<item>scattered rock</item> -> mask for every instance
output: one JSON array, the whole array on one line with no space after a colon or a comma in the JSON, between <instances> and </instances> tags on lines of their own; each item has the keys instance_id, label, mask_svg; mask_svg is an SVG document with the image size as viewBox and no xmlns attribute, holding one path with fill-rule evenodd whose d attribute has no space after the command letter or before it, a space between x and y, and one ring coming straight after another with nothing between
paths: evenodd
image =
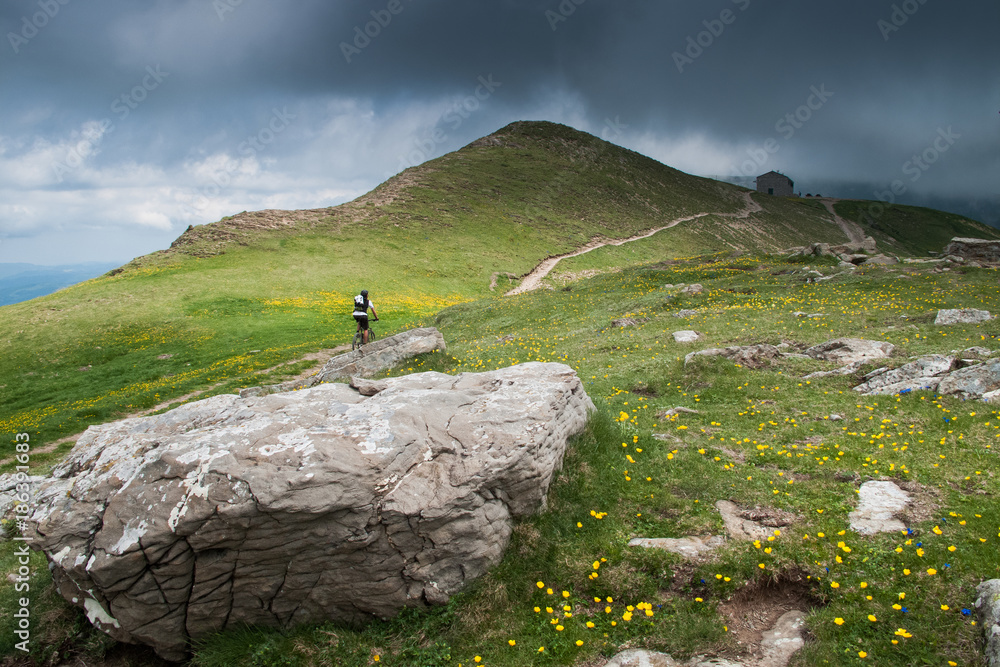
<instances>
[{"instance_id":1,"label":"scattered rock","mask_svg":"<svg viewBox=\"0 0 1000 667\"><path fill-rule=\"evenodd\" d=\"M167 360L173 357L175 355L171 354L162 354L157 356L158 361L159 360Z\"/></svg>"},{"instance_id":2,"label":"scattered rock","mask_svg":"<svg viewBox=\"0 0 1000 667\"><path fill-rule=\"evenodd\" d=\"M384 380L378 381L355 377L351 377L349 385L353 388L357 389L360 394L368 397L373 396L382 391L388 388L389 384Z\"/></svg>"},{"instance_id":3,"label":"scattered rock","mask_svg":"<svg viewBox=\"0 0 1000 667\"><path fill-rule=\"evenodd\" d=\"M86 372L91 370L92 369L92 365L88 364L88 365L80 367L77 370L80 372Z\"/></svg>"},{"instance_id":4,"label":"scattered rock","mask_svg":"<svg viewBox=\"0 0 1000 667\"><path fill-rule=\"evenodd\" d=\"M702 656L698 656L684 663L677 662L668 654L641 649L628 649L619 653L605 663L603 667L745 667L741 664L720 658L706 659Z\"/></svg>"},{"instance_id":5,"label":"scattered rock","mask_svg":"<svg viewBox=\"0 0 1000 667\"><path fill-rule=\"evenodd\" d=\"M900 263L897 258L883 254L879 254L863 260L863 265L892 265Z\"/></svg>"},{"instance_id":6,"label":"scattered rock","mask_svg":"<svg viewBox=\"0 0 1000 667\"><path fill-rule=\"evenodd\" d=\"M683 330L681 331L673 332L673 337L676 342L681 343L692 343L697 341L702 337L698 332L691 330Z\"/></svg>"},{"instance_id":7,"label":"scattered rock","mask_svg":"<svg viewBox=\"0 0 1000 667\"><path fill-rule=\"evenodd\" d=\"M843 416L839 414L833 414L829 415L829 420L832 421L841 421L843 420Z\"/></svg>"},{"instance_id":8,"label":"scattered rock","mask_svg":"<svg viewBox=\"0 0 1000 667\"><path fill-rule=\"evenodd\" d=\"M409 330L368 344L357 350L330 358L318 373L305 379L274 385L244 389L240 391L240 398L258 397L273 393L290 391L309 387L343 378L354 377L369 377L392 367L409 358L437 350L446 350L446 345L443 336L436 328L429 327Z\"/></svg>"},{"instance_id":9,"label":"scattered rock","mask_svg":"<svg viewBox=\"0 0 1000 667\"><path fill-rule=\"evenodd\" d=\"M858 505L849 515L850 528L861 534L868 535L884 532L894 532L906 529L905 523L893 517L905 511L910 502L910 496L891 481L867 481L860 487Z\"/></svg>"},{"instance_id":10,"label":"scattered rock","mask_svg":"<svg viewBox=\"0 0 1000 667\"><path fill-rule=\"evenodd\" d=\"M865 363L864 361L858 361L839 368L827 371L820 371L811 373L803 376L803 379L811 379L834 376L850 375L858 371Z\"/></svg>"},{"instance_id":11,"label":"scattered rock","mask_svg":"<svg viewBox=\"0 0 1000 667\"><path fill-rule=\"evenodd\" d=\"M1000 579L991 579L983 582L977 586L977 598L975 602L975 606L979 623L983 628L987 642L986 653L986 659L988 667L1000 667Z\"/></svg>"},{"instance_id":12,"label":"scattered rock","mask_svg":"<svg viewBox=\"0 0 1000 667\"><path fill-rule=\"evenodd\" d=\"M657 418L671 417L681 413L692 414L700 414L698 410L688 408L681 406L676 406L676 407L656 413Z\"/></svg>"},{"instance_id":13,"label":"scattered rock","mask_svg":"<svg viewBox=\"0 0 1000 667\"><path fill-rule=\"evenodd\" d=\"M992 355L992 351L984 347L978 346L975 346L964 349L960 353L963 358L980 358L984 359L989 357Z\"/></svg>"},{"instance_id":14,"label":"scattered rock","mask_svg":"<svg viewBox=\"0 0 1000 667\"><path fill-rule=\"evenodd\" d=\"M629 541L628 546L660 549L677 554L689 560L699 560L709 555L725 544L725 538L721 536L698 537L692 536L683 538L635 538Z\"/></svg>"},{"instance_id":15,"label":"scattered rock","mask_svg":"<svg viewBox=\"0 0 1000 667\"><path fill-rule=\"evenodd\" d=\"M874 360L888 357L896 347L890 343L882 341L875 341L853 338L838 338L809 348L804 352L815 359L830 361L843 365Z\"/></svg>"},{"instance_id":16,"label":"scattered rock","mask_svg":"<svg viewBox=\"0 0 1000 667\"><path fill-rule=\"evenodd\" d=\"M731 538L741 540L762 540L774 534L774 528L779 528L791 523L793 515L788 515L788 519L784 519L785 514L773 510L766 512L758 509L754 510L744 510L732 502L725 500L718 500L715 505L723 519L727 533ZM755 519L749 518L756 514L759 518Z\"/></svg>"},{"instance_id":17,"label":"scattered rock","mask_svg":"<svg viewBox=\"0 0 1000 667\"><path fill-rule=\"evenodd\" d=\"M695 283L685 287L681 290L680 294L685 295L699 295L703 293L704 289L702 285Z\"/></svg>"},{"instance_id":18,"label":"scattered rock","mask_svg":"<svg viewBox=\"0 0 1000 667\"><path fill-rule=\"evenodd\" d=\"M688 309L683 309L674 314L675 317L682 318L687 318L697 316L698 312L694 310Z\"/></svg>"},{"instance_id":19,"label":"scattered rock","mask_svg":"<svg viewBox=\"0 0 1000 667\"><path fill-rule=\"evenodd\" d=\"M632 318L626 317L612 320L611 325L614 327L623 328L631 326L636 326L649 320L646 318Z\"/></svg>"},{"instance_id":20,"label":"scattered rock","mask_svg":"<svg viewBox=\"0 0 1000 667\"><path fill-rule=\"evenodd\" d=\"M880 369L865 376L865 382L853 389L863 395L891 395L914 390L936 390L942 376L957 368L955 357L934 354L921 357L894 370Z\"/></svg>"},{"instance_id":21,"label":"scattered rock","mask_svg":"<svg viewBox=\"0 0 1000 667\"><path fill-rule=\"evenodd\" d=\"M974 324L988 321L992 319L990 311L967 308L965 309L943 309L938 311L934 324L939 325L970 324Z\"/></svg>"},{"instance_id":22,"label":"scattered rock","mask_svg":"<svg viewBox=\"0 0 1000 667\"><path fill-rule=\"evenodd\" d=\"M772 364L774 360L781 357L781 351L776 347L767 343L747 346L736 346L724 348L712 348L690 353L685 358L685 366L700 356L722 356L742 366L750 368L759 368L763 366Z\"/></svg>"},{"instance_id":23,"label":"scattered rock","mask_svg":"<svg viewBox=\"0 0 1000 667\"><path fill-rule=\"evenodd\" d=\"M531 362L496 371L453 376L430 372L385 379L386 388L368 399L341 382L252 399L220 394L155 416L133 418L88 429L67 458L37 490L30 522L32 546L46 553L58 592L85 610L92 623L120 641L151 644L164 659L183 659L189 639L247 624L283 627L330 620L351 623L394 616L401 608L441 604L500 560L510 538L512 518L540 510L569 436L583 429L593 405L573 369L562 364Z\"/></svg>"}]
</instances>

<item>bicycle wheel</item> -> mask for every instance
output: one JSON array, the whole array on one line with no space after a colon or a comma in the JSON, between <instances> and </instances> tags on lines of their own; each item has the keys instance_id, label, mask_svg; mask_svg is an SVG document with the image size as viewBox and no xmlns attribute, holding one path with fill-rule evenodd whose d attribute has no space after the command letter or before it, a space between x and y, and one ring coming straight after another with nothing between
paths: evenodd
<instances>
[{"instance_id":1,"label":"bicycle wheel","mask_svg":"<svg viewBox=\"0 0 1000 667\"><path fill-rule=\"evenodd\" d=\"M352 351L359 349L361 347L363 340L362 333L359 329L355 334L353 338L351 347Z\"/></svg>"},{"instance_id":2,"label":"bicycle wheel","mask_svg":"<svg viewBox=\"0 0 1000 667\"><path fill-rule=\"evenodd\" d=\"M376 339L376 334L374 330L370 325L368 331L369 335L368 339L368 343L373 343Z\"/></svg>"}]
</instances>

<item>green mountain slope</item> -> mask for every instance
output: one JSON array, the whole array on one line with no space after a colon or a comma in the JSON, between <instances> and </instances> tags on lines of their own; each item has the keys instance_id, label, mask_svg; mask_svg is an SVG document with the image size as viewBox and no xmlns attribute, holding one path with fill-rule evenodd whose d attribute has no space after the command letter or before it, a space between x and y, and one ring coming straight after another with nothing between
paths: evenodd
<instances>
[{"instance_id":1,"label":"green mountain slope","mask_svg":"<svg viewBox=\"0 0 1000 667\"><path fill-rule=\"evenodd\" d=\"M487 296L495 275L524 276L546 257L567 253L596 240L623 239L677 224L644 240L578 258L580 268L601 270L729 249L768 251L815 241L844 242L845 236L819 202L752 195L743 188L686 174L644 156L567 127L546 122L518 122L447 155L401 173L353 202L329 209L243 213L188 230L166 250L142 257L110 274L33 301L4 307L0 330L0 424L7 433L30 432L48 444L81 428L177 400L191 392L220 392L282 378L309 365L280 366L311 352L348 342L353 328L349 298L363 287L369 289L388 333L413 325L446 306Z\"/></svg>"}]
</instances>

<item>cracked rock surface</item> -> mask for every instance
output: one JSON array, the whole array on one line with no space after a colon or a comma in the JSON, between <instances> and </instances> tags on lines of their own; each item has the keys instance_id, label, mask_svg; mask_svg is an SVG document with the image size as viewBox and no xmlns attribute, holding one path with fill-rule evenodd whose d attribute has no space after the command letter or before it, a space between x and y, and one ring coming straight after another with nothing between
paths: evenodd
<instances>
[{"instance_id":1,"label":"cracked rock surface","mask_svg":"<svg viewBox=\"0 0 1000 667\"><path fill-rule=\"evenodd\" d=\"M357 622L393 616L403 608L442 603L501 559L510 537L512 518L542 509L553 474L560 466L568 437L581 431L593 406L574 370L562 364L533 362L487 373L457 375L423 373L388 379L378 393L368 398L344 384L325 384L301 391L246 398L221 394L160 414L90 428L36 495L34 546L47 554L57 588L66 599L85 609L92 623L121 641L150 644L164 659L183 659L189 639L242 624L287 627L298 623L331 620Z\"/></svg>"}]
</instances>

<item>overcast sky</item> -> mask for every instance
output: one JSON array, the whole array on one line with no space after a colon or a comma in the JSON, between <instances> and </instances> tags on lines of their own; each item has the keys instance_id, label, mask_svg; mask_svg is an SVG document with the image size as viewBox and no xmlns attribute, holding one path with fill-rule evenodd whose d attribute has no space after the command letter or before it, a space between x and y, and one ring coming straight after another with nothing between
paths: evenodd
<instances>
[{"instance_id":1,"label":"overcast sky","mask_svg":"<svg viewBox=\"0 0 1000 667\"><path fill-rule=\"evenodd\" d=\"M127 259L165 247L186 228L246 210L331 206L354 198L406 167L449 152L518 119L549 120L569 124L694 174L727 176L779 170L796 180L796 190L870 197L895 186L903 202L937 202L996 221L1000 211L1000 4L995 0L657 0L3 0L0 17L0 262L60 263Z\"/></svg>"}]
</instances>

